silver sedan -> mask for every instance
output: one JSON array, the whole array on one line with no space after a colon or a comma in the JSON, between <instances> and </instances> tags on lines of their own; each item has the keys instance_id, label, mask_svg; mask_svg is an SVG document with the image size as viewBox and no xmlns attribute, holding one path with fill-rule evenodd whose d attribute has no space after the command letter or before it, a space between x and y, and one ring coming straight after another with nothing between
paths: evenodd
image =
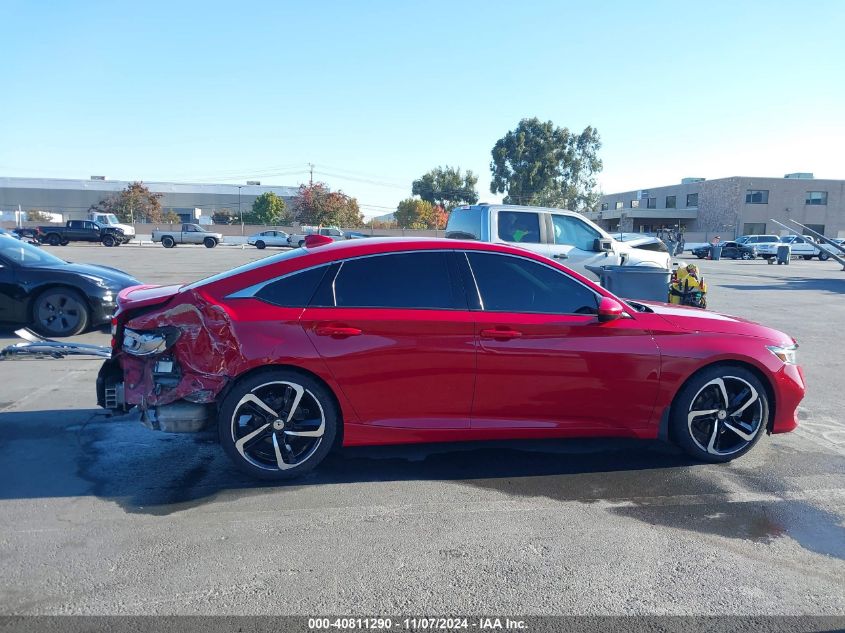
<instances>
[{"instance_id":1,"label":"silver sedan","mask_svg":"<svg viewBox=\"0 0 845 633\"><path fill-rule=\"evenodd\" d=\"M247 244L256 246L259 249L263 249L269 246L280 246L289 247L288 239L290 235L285 232L277 230L268 230L247 237Z\"/></svg>"}]
</instances>

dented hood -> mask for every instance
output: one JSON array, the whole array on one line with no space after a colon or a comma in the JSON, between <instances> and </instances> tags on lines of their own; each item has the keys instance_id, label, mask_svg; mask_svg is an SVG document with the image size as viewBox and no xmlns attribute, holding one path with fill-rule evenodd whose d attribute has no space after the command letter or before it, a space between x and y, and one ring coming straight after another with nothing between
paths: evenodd
<instances>
[{"instance_id":1,"label":"dented hood","mask_svg":"<svg viewBox=\"0 0 845 633\"><path fill-rule=\"evenodd\" d=\"M172 298L177 295L183 286L179 285L160 286L154 285L137 285L125 289L120 292L118 298L119 307L124 310L163 304L167 302Z\"/></svg>"}]
</instances>

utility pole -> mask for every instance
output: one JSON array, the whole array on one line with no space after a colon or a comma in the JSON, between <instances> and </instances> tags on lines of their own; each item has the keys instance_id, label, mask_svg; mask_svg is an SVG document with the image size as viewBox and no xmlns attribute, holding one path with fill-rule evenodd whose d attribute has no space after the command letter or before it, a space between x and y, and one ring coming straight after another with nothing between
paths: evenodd
<instances>
[{"instance_id":1,"label":"utility pole","mask_svg":"<svg viewBox=\"0 0 845 633\"><path fill-rule=\"evenodd\" d=\"M244 226L242 213L241 206L241 190L242 186L238 185L238 205L239 217L241 225L241 229L242 237L244 234Z\"/></svg>"},{"instance_id":2,"label":"utility pole","mask_svg":"<svg viewBox=\"0 0 845 633\"><path fill-rule=\"evenodd\" d=\"M313 186L313 178L314 164L309 162L308 164L310 173L309 184L311 186Z\"/></svg>"}]
</instances>

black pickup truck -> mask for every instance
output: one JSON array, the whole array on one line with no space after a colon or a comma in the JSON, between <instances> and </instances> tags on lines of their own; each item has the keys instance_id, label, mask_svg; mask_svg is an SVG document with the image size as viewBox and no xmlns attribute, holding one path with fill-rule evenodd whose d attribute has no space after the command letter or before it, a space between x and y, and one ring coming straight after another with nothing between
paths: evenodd
<instances>
[{"instance_id":1,"label":"black pickup truck","mask_svg":"<svg viewBox=\"0 0 845 633\"><path fill-rule=\"evenodd\" d=\"M102 225L89 220L69 220L64 227L47 225L37 227L36 231L39 241L53 246L64 245L74 241L99 242L108 247L118 246L129 241L121 229Z\"/></svg>"}]
</instances>

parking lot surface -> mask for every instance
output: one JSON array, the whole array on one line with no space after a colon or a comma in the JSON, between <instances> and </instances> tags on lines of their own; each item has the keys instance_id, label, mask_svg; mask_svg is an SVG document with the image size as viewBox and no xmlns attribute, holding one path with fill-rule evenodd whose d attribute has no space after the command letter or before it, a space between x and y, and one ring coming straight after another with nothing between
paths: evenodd
<instances>
[{"instance_id":1,"label":"parking lot surface","mask_svg":"<svg viewBox=\"0 0 845 633\"><path fill-rule=\"evenodd\" d=\"M788 266L770 266L764 261L697 261L710 287L709 308L764 322L797 337L808 386L798 432L763 438L750 454L728 465L693 464L676 449L659 443L612 440L473 443L345 450L329 457L313 474L289 484L259 484L238 474L210 435L172 435L150 432L131 420L111 420L95 406L94 382L100 361L75 359L0 361L0 614L457 614L845 614L845 421L842 416L843 334L845 327L845 274L835 262L797 261ZM270 249L134 246L115 248L71 246L50 250L65 259L116 266L149 283L188 282L273 253ZM108 333L96 331L79 338L107 344ZM13 341L11 330L2 330L0 347Z\"/></svg>"}]
</instances>

